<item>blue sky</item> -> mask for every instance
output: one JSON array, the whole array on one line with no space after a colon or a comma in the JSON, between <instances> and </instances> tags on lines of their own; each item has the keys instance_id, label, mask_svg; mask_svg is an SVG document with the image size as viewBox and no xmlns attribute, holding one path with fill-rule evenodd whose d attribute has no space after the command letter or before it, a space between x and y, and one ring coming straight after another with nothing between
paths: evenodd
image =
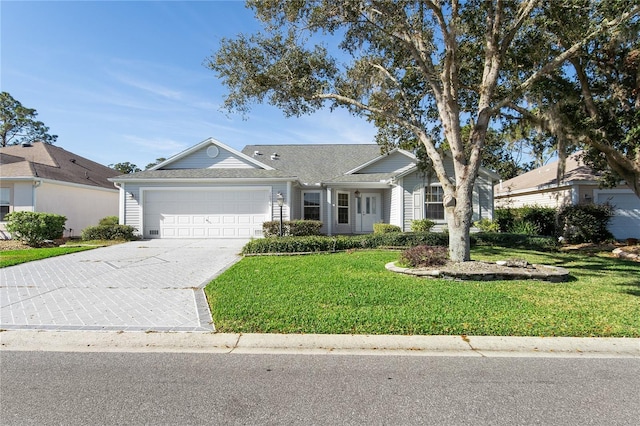
<instances>
[{"instance_id":1,"label":"blue sky","mask_svg":"<svg viewBox=\"0 0 640 426\"><path fill-rule=\"evenodd\" d=\"M247 120L238 115L230 115L220 108L226 90L213 72L205 68L203 63L217 48L221 38L254 32L261 27L242 1L22 1L0 0L1 43L0 87L27 107L37 109L39 117L58 138L56 145L105 165L128 161L142 168L159 157L169 157L209 137L213 137L238 150L248 144L374 143L375 128L363 119L352 117L343 111L324 111L300 118L285 118L279 110L268 105L255 105Z\"/></svg>"}]
</instances>

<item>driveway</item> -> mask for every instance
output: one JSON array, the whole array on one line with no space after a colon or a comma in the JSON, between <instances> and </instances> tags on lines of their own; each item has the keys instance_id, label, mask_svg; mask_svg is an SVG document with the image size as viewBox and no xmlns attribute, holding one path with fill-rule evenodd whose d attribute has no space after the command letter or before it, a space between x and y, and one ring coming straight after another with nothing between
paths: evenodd
<instances>
[{"instance_id":1,"label":"driveway","mask_svg":"<svg viewBox=\"0 0 640 426\"><path fill-rule=\"evenodd\" d=\"M168 331L210 331L214 329L202 288L212 279L238 260L240 251L246 240L158 240L132 242L23 264L0 269L0 329L79 330Z\"/></svg>"}]
</instances>

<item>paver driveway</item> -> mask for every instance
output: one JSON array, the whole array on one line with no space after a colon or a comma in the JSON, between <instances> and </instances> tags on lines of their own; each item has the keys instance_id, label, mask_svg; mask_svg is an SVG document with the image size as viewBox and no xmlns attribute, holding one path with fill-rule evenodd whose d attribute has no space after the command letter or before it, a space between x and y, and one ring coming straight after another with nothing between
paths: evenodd
<instances>
[{"instance_id":1,"label":"paver driveway","mask_svg":"<svg viewBox=\"0 0 640 426\"><path fill-rule=\"evenodd\" d=\"M7 329L163 331L212 331L213 326L202 288L215 276L239 259L238 254L246 240L209 240L156 240L138 241L37 261L0 269L0 328Z\"/></svg>"}]
</instances>

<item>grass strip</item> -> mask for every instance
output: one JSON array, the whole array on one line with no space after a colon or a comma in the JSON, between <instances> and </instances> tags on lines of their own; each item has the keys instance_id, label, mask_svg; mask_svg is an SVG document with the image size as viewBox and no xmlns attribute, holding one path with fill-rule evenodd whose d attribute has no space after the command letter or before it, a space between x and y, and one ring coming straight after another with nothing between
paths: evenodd
<instances>
[{"instance_id":1,"label":"grass strip","mask_svg":"<svg viewBox=\"0 0 640 426\"><path fill-rule=\"evenodd\" d=\"M35 248L16 250L12 250L0 251L0 268L17 265L22 263L68 254L96 248L96 246L86 246L62 247L44 248Z\"/></svg>"},{"instance_id":2,"label":"grass strip","mask_svg":"<svg viewBox=\"0 0 640 426\"><path fill-rule=\"evenodd\" d=\"M529 280L513 281L454 281L406 276L387 271L384 267L385 263L398 260L399 252L381 250L289 257L257 257L245 258L210 283L205 289L217 330L223 332L354 334L554 336L640 337L640 264L610 257L604 254L547 253L505 248L477 247L472 252L474 260L496 260L517 257L536 263L563 266L571 271L572 279L564 284Z\"/></svg>"}]
</instances>

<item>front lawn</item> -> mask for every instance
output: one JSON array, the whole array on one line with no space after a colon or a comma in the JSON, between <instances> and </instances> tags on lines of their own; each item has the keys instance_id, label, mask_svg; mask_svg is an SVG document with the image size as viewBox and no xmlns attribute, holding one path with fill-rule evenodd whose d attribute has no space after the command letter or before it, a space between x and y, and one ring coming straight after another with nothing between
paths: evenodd
<instances>
[{"instance_id":1,"label":"front lawn","mask_svg":"<svg viewBox=\"0 0 640 426\"><path fill-rule=\"evenodd\" d=\"M609 257L605 254L591 255L576 253L549 253L490 247L478 247L471 250L474 260L494 260L518 257L531 262L562 266L569 269L573 278L568 283L554 283L535 281L460 282L403 276L386 270L384 264L398 259L399 251L358 251L326 255L249 257L242 260L208 285L205 290L210 304L216 329L221 332L378 334L547 336L599 336L640 337L640 264Z\"/></svg>"},{"instance_id":2,"label":"front lawn","mask_svg":"<svg viewBox=\"0 0 640 426\"><path fill-rule=\"evenodd\" d=\"M95 248L95 246L81 246L69 247L59 246L61 247L43 248L34 248L15 250L10 250L0 251L0 268L11 266L27 262L63 255Z\"/></svg>"}]
</instances>

